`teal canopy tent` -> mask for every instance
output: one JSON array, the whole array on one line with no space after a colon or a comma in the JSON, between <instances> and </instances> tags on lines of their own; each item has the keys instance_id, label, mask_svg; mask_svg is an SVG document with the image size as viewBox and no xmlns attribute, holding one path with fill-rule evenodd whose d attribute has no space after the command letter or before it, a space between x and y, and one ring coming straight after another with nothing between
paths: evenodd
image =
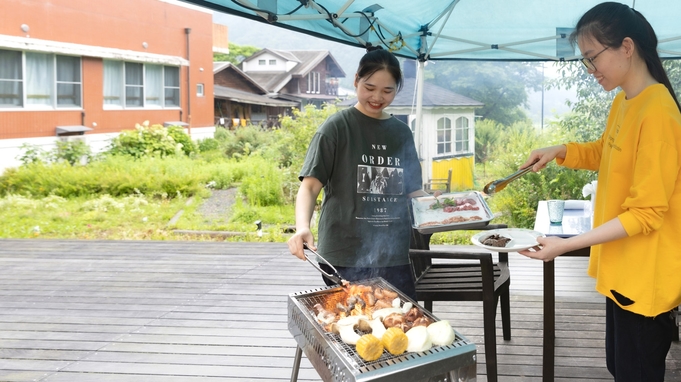
<instances>
[{"instance_id":1,"label":"teal canopy tent","mask_svg":"<svg viewBox=\"0 0 681 382\"><path fill-rule=\"evenodd\" d=\"M394 0L183 0L190 3L226 13L244 17L318 37L355 46L380 45L389 49L399 56L419 60L418 85L423 83L423 63L429 60L574 61L582 56L568 43L568 36L581 15L600 1L589 0L451 0L402 1ZM652 25L659 39L658 51L663 58L681 58L681 3L677 0L630 0L622 2L640 11ZM422 141L420 92L423 86L417 85L416 109L417 119L416 140L421 154L428 148L418 143ZM429 176L429 165L423 175Z\"/></svg>"},{"instance_id":2,"label":"teal canopy tent","mask_svg":"<svg viewBox=\"0 0 681 382\"><path fill-rule=\"evenodd\" d=\"M424 60L573 60L579 57L567 41L567 35L583 13L602 1L584 0L440 0L415 1L373 0L184 0L217 11L245 17L319 37L356 46L383 45L399 56ZM681 57L681 3L677 0L631 0L622 2L640 11L650 22L658 33L660 54L664 57Z\"/></svg>"}]
</instances>

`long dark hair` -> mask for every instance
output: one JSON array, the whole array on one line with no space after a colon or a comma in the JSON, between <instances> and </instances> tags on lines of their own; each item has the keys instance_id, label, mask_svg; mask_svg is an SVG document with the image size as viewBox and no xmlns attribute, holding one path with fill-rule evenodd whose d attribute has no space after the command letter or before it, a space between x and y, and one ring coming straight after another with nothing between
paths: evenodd
<instances>
[{"instance_id":1,"label":"long dark hair","mask_svg":"<svg viewBox=\"0 0 681 382\"><path fill-rule=\"evenodd\" d=\"M626 37L631 38L634 42L638 53L645 62L647 67L653 78L664 85L670 92L680 111L681 107L660 59L657 50L658 40L655 32L650 24L641 13L624 4L616 2L606 2L594 6L581 17L570 37L570 41L573 47L580 36L591 36L605 47L619 48Z\"/></svg>"},{"instance_id":2,"label":"long dark hair","mask_svg":"<svg viewBox=\"0 0 681 382\"><path fill-rule=\"evenodd\" d=\"M399 91L403 84L403 78L401 68L399 62L395 56L390 52L381 48L380 46L367 46L367 52L360 60L357 72L357 76L359 79L368 77L381 70L385 70L389 72L396 81L397 91Z\"/></svg>"}]
</instances>

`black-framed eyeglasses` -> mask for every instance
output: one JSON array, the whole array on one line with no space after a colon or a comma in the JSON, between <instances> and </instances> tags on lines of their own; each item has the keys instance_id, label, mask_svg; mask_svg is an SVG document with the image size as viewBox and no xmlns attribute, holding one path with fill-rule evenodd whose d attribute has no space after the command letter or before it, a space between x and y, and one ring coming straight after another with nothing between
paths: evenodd
<instances>
[{"instance_id":1,"label":"black-framed eyeglasses","mask_svg":"<svg viewBox=\"0 0 681 382\"><path fill-rule=\"evenodd\" d=\"M599 55L609 48L610 47L605 47L605 48L596 54L592 57L588 58L585 57L580 59L580 60L586 68L588 70L595 71L597 70L594 61Z\"/></svg>"}]
</instances>

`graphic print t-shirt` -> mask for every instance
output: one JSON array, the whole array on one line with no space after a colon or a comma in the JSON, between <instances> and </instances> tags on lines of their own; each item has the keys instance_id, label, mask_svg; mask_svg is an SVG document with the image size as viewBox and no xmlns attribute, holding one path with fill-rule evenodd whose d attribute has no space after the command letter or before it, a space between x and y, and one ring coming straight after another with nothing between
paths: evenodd
<instances>
[{"instance_id":1,"label":"graphic print t-shirt","mask_svg":"<svg viewBox=\"0 0 681 382\"><path fill-rule=\"evenodd\" d=\"M325 187L319 226L318 251L334 265L353 267L380 267L409 264L408 254L411 225L407 195L421 188L421 169L411 132L407 125L394 118L380 120L366 116L353 107L334 114L321 126L311 141L300 177L315 176Z\"/></svg>"}]
</instances>

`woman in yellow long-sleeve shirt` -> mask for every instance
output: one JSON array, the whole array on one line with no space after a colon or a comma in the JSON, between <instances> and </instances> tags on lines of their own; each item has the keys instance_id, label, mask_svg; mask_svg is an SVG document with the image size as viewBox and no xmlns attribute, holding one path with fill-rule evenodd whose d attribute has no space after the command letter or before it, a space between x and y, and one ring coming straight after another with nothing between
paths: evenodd
<instances>
[{"instance_id":1,"label":"woman in yellow long-sleeve shirt","mask_svg":"<svg viewBox=\"0 0 681 382\"><path fill-rule=\"evenodd\" d=\"M583 55L582 63L606 91L621 87L612 104L605 131L599 140L586 143L571 143L534 150L522 167L530 166L537 159L532 171L539 171L552 160L567 168L598 170L598 182L594 212L594 230L568 239L551 237L537 239L542 249L520 252L528 257L549 261L566 252L591 246L591 253L588 274L596 279L596 289L606 297L606 359L608 369L617 381L664 381L665 359L670 347L675 327L671 310L681 303L681 255L678 242L681 230L681 108L657 52L657 38L654 31L642 14L624 4L611 2L597 5L581 17L570 40L578 45Z\"/></svg>"}]
</instances>

